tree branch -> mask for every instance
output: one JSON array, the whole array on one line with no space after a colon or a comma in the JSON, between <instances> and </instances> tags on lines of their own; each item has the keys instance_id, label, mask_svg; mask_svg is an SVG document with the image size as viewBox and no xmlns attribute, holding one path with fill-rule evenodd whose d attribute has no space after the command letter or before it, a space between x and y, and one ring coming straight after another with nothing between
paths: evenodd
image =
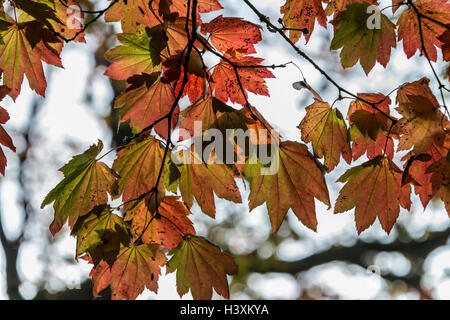
<instances>
[{"instance_id":1,"label":"tree branch","mask_svg":"<svg viewBox=\"0 0 450 320\"><path fill-rule=\"evenodd\" d=\"M352 247L334 246L324 251L318 252L307 257L293 262L281 261L272 256L270 259L260 259L256 251L246 256L241 256L237 257L239 265L251 272L263 273L274 272L288 273L294 275L307 271L317 266L334 261L340 261L359 265L364 268L369 267L365 257L368 252L399 252L405 255L409 259L419 264L419 270L422 266L423 260L435 249L446 244L450 236L450 228L440 232L433 232L429 234L428 240L424 241L417 241L412 239L408 242L397 240L393 243L385 244L377 242L369 243L359 239ZM390 274L382 277L388 280L392 280L401 279L416 286L420 284L421 275L410 272L411 273L402 277L397 277Z\"/></svg>"},{"instance_id":2,"label":"tree branch","mask_svg":"<svg viewBox=\"0 0 450 320\"><path fill-rule=\"evenodd\" d=\"M374 103L366 100L352 93L340 85L310 57L304 52L300 49L287 37L282 28L277 27L270 21L268 17L264 15L248 0L243 0L246 5L257 15L261 22L262 22L266 25L268 29L276 32L280 34L285 41L296 51L296 53L306 60L318 71L332 84L338 89L340 94L343 92L358 100L367 104L379 112L394 123L397 123L398 120L389 115L378 107L381 102Z\"/></svg>"},{"instance_id":3,"label":"tree branch","mask_svg":"<svg viewBox=\"0 0 450 320\"><path fill-rule=\"evenodd\" d=\"M407 0L408 5L410 5L416 13L418 21L420 38L421 42L421 51L425 56L438 83L443 105L447 113L449 113L446 103L443 89L445 88L438 75L432 63L428 53L426 49L423 32L422 18L425 18L436 23L447 27L448 28L446 25L439 22L426 16L418 10L418 9L412 1L413 0Z\"/></svg>"}]
</instances>

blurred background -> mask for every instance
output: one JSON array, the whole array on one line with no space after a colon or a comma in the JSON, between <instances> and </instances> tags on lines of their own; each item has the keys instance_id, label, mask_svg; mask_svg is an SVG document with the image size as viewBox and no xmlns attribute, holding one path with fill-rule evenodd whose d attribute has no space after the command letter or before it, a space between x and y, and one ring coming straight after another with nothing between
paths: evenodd
<instances>
[{"instance_id":1,"label":"blurred background","mask_svg":"<svg viewBox=\"0 0 450 320\"><path fill-rule=\"evenodd\" d=\"M199 235L205 236L235 256L240 268L238 275L230 279L231 299L450 299L450 220L440 200L432 201L425 211L414 194L412 212L401 211L399 220L389 236L385 233L378 222L359 236L356 232L353 211L337 215L317 201L318 231L314 233L302 225L291 212L276 235L272 234L265 204L249 213L246 201L250 187L239 181L244 201L241 206L216 198L217 218L213 220L200 212L198 206L194 205L192 219ZM115 97L125 88L123 83L111 80L103 74L109 63L104 58L105 51L117 45L115 34L121 31L118 24L104 24L101 19L87 29L87 44L69 43L62 52L64 69L45 66L48 86L45 100L33 93L25 80L19 97L15 104L8 97L2 103L12 117L5 127L12 136L18 153L5 151L8 159L6 176L0 178L0 299L93 299L89 277L90 267L85 261L75 261L75 239L70 236L67 226L53 238L47 230L53 215L53 208L39 209L42 199L62 178L59 167L100 139L105 143L105 150L122 143L127 132L118 129L118 113L112 108ZM386 70L378 64L366 78L360 64L344 71L340 65L339 52L328 51L333 32L317 25L307 47L302 39L297 44L344 87L355 93L389 92L403 83L417 80L424 76L429 77L436 95L438 87L425 60L417 55L408 61L399 43ZM296 128L305 114L305 108L314 101L308 91L295 91L291 84L302 79L299 70L292 66L274 71L276 78L267 80L271 98L250 95L250 101L281 134L284 139L300 141L300 131ZM263 42L257 45L258 56L265 58L268 65L293 61L301 68L309 84L330 104L339 94L316 70L294 53L292 49L274 34L264 31ZM220 14L241 17L259 24L254 14L239 0L220 0L226 10L201 16L205 22ZM166 276L163 269L158 295L146 290L138 299L177 299L174 273ZM285 0L259 0L252 2L275 23L280 16L279 9ZM350 167L343 161L333 173L326 175L332 201L336 199L341 185L335 180ZM87 1L80 1L84 9L95 10L105 8L109 1ZM334 105L345 115L350 100L344 100ZM447 66L437 62L436 67L444 80ZM216 57L206 54L207 65L215 65ZM107 288L98 298L107 300L111 295ZM391 0L382 0L380 8L391 6ZM110 165L114 158L112 154L104 160ZM353 166L368 160L362 156ZM184 98L179 105L186 107L189 103ZM391 8L382 11L391 18ZM400 165L399 157L394 161Z\"/></svg>"}]
</instances>

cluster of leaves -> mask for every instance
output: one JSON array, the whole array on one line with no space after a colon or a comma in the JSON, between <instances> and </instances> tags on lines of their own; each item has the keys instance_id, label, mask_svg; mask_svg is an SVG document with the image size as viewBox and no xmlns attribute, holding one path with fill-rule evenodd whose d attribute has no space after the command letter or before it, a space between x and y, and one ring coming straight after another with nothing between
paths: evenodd
<instances>
[{"instance_id":1,"label":"cluster of leaves","mask_svg":"<svg viewBox=\"0 0 450 320\"><path fill-rule=\"evenodd\" d=\"M398 218L400 207L410 210L412 186L425 208L433 197L441 197L450 215L450 158L449 121L431 90L427 77L397 88L396 109L402 118L391 116L392 101L389 96L379 93L363 93L352 95L346 120L340 111L321 99L318 94L299 125L303 142L284 141L248 100L248 92L269 97L266 79L275 77L269 69L287 65L264 65L262 58L256 56L256 44L262 40L262 27L237 17L218 15L209 22L202 21L202 14L223 10L218 0L112 0L107 8L98 12L93 21L104 15L105 22L120 22L123 32L117 35L119 45L106 52L105 57L112 62L104 74L110 78L125 81L127 89L116 99L114 107L119 110L123 124L130 127L134 134L126 143L100 156L104 144L100 141L62 167L64 178L44 199L41 208L53 203L54 217L49 229L54 236L67 223L77 241L76 257L92 263L93 292L95 296L110 284L113 299L134 299L146 288L156 292L162 266L169 273L176 271L177 287L180 296L190 291L195 299L210 299L214 290L225 298L230 297L226 276L238 273L238 268L232 257L204 238L197 236L189 216L195 199L202 212L214 219L216 212L214 196L238 203L243 201L235 179L241 179L250 185L249 210L266 203L273 231L277 232L290 208L306 227L316 231L315 198L332 207L324 175L336 169L342 158L349 164L366 154L369 161L353 167L340 177L338 182L345 183L334 206L335 214L355 208L357 233L364 231L378 218L384 230L389 233ZM408 59L418 50L431 62L437 60L437 49L442 48L444 59L449 60L450 4L445 0L393 1L393 12L406 5L396 25L380 11L380 28L368 29L369 5L378 5L374 0L288 0L281 8L280 27L276 27L254 8L248 0L243 0L273 32L280 32L293 46L303 35L308 42L313 32L315 22L326 28L329 16L333 15L334 36L330 50L341 50L342 67L351 67L359 61L368 74L377 62L386 67L392 50L401 39ZM41 61L62 67L59 56L65 41L84 42L84 30L89 23L67 26L67 8L76 1L41 0L27 1L0 1L10 10L0 9L0 56L3 84L0 88L0 99L7 95L16 100L25 74L32 89L44 97L46 84ZM248 150L234 142L234 164L215 161L217 151L203 144L199 154L193 145L211 127L223 132L228 129L253 129L258 136L250 136L247 142L259 149L270 143L277 145L277 171L269 175L261 173L266 164L255 160ZM172 142L171 136L176 128L187 130L195 139ZM220 62L211 68L205 64L204 55L208 53L220 58ZM0 143L14 150L12 140L1 127ZM403 170L393 162L394 156L401 151L410 151L403 159ZM100 160L112 151L117 151L112 168ZM181 110L178 102L185 96L191 105ZM7 159L0 152L0 169L3 174ZM0 109L0 124L8 120L7 111ZM194 121L203 121L200 134L194 129ZM180 150L178 142L191 143L192 147ZM111 201L122 199L121 206L112 207ZM228 101L243 106L239 109L227 105ZM192 160L175 164L174 158ZM312 145L313 154L308 149L308 142Z\"/></svg>"}]
</instances>

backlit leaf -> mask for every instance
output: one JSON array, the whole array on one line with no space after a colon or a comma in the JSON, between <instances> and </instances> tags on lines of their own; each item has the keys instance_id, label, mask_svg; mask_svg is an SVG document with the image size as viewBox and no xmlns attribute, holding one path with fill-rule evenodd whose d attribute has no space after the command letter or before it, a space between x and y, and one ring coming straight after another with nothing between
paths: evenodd
<instances>
[{"instance_id":1,"label":"backlit leaf","mask_svg":"<svg viewBox=\"0 0 450 320\"><path fill-rule=\"evenodd\" d=\"M273 231L276 232L281 225L289 209L292 209L299 220L306 226L315 231L317 227L317 221L315 211L315 197L324 203L330 205L328 190L322 172L308 151L307 147L301 143L287 141L280 144L278 155L273 155L272 165L274 166L267 175L261 174L262 164L246 164L245 171L246 177L251 179L250 188L249 205L250 211L266 202L268 212L272 226Z\"/></svg>"},{"instance_id":2,"label":"backlit leaf","mask_svg":"<svg viewBox=\"0 0 450 320\"><path fill-rule=\"evenodd\" d=\"M106 70L105 75L118 80L125 80L135 75L139 75L143 73L150 74L161 70L161 60L160 53L166 44L165 40L162 33L155 30L141 28L135 33L125 33L117 35L118 39L122 45L118 46L106 52L105 57L109 60L114 61Z\"/></svg>"},{"instance_id":3,"label":"backlit leaf","mask_svg":"<svg viewBox=\"0 0 450 320\"><path fill-rule=\"evenodd\" d=\"M351 102L348 111L348 115L350 126L349 132L352 143L352 151L353 159L356 160L367 152L367 157L371 159L384 154L392 159L394 150L393 136L398 137L391 129L392 121L385 116L390 114L389 106L391 102L390 98L380 93L374 94L363 94L359 93L358 97L368 102L375 104L377 110L369 104L356 99ZM382 115L381 111L386 113Z\"/></svg>"},{"instance_id":4,"label":"backlit leaf","mask_svg":"<svg viewBox=\"0 0 450 320\"><path fill-rule=\"evenodd\" d=\"M442 42L442 46L443 58L445 61L450 61L450 29L446 31L437 39ZM448 26L450 27L450 23Z\"/></svg>"},{"instance_id":5,"label":"backlit leaf","mask_svg":"<svg viewBox=\"0 0 450 320\"><path fill-rule=\"evenodd\" d=\"M49 229L53 235L60 230L67 220L69 220L69 226L73 227L78 218L90 212L94 207L108 203L108 193L113 195L114 191L113 186L117 177L116 173L109 168L105 163L96 160L96 158L103 148L103 143L99 140L98 145L93 145L86 151L83 154L73 157L71 161L62 167L60 171L64 174L64 178L55 188L50 191L41 204L41 209L53 202L54 214L54 219Z\"/></svg>"},{"instance_id":6,"label":"backlit leaf","mask_svg":"<svg viewBox=\"0 0 450 320\"><path fill-rule=\"evenodd\" d=\"M219 65L215 66L212 77L213 81L212 86L215 91L215 96L226 104L229 98L232 103L238 103L245 106L245 99L240 87L239 86L237 78L232 66L222 60ZM242 68L237 71L239 75L244 91L246 97L248 96L247 91L258 95L269 96L269 92L264 78L274 78L274 74L265 68L261 67L262 68ZM264 59L250 56L246 56L242 57L229 59L237 65L244 66L259 66Z\"/></svg>"},{"instance_id":7,"label":"backlit leaf","mask_svg":"<svg viewBox=\"0 0 450 320\"><path fill-rule=\"evenodd\" d=\"M216 127L220 123L219 119L226 114L239 113L237 110L225 104L221 101L214 97L209 97L200 100L193 105L183 110L182 115L184 119L181 121L180 128L189 131L190 136L194 137L196 133L194 129L196 121L200 125L198 129L197 135L201 135L206 130L212 127ZM227 127L231 129L232 125Z\"/></svg>"},{"instance_id":8,"label":"backlit leaf","mask_svg":"<svg viewBox=\"0 0 450 320\"><path fill-rule=\"evenodd\" d=\"M173 196L168 196L163 199L158 208L158 214L151 210L147 204L150 199L141 200L137 205L127 212L127 220L132 220L131 226L131 231L136 239L141 237L143 242L147 244L157 244L166 249L171 250L176 247L183 240L181 232L185 234L196 234L191 221L187 216L191 213L187 207L183 202L178 201L179 197Z\"/></svg>"},{"instance_id":9,"label":"backlit leaf","mask_svg":"<svg viewBox=\"0 0 450 320\"><path fill-rule=\"evenodd\" d=\"M410 190L402 192L401 181L402 172L390 159L380 156L359 166L350 169L338 179L338 182L347 183L341 190L335 205L335 213L341 213L355 208L355 215L356 227L359 234L365 230L374 223L377 216L384 230L389 234L398 217L401 206L409 209L411 202L409 198ZM364 192L355 192L355 190L364 190ZM409 188L408 185L402 188Z\"/></svg>"},{"instance_id":10,"label":"backlit leaf","mask_svg":"<svg viewBox=\"0 0 450 320\"><path fill-rule=\"evenodd\" d=\"M318 158L324 158L325 162L324 165L328 172L332 171L339 163L341 155L349 165L352 159L350 147L348 139L347 128L341 113L336 109L330 108L329 104L318 100L306 108L306 114L299 126L302 133L302 140L306 143L312 142L313 149L315 154Z\"/></svg>"},{"instance_id":11,"label":"backlit leaf","mask_svg":"<svg viewBox=\"0 0 450 320\"><path fill-rule=\"evenodd\" d=\"M433 194L438 194L444 203L447 212L450 217L450 163L448 157L446 157L435 163L428 168L427 171L432 173L431 179Z\"/></svg>"},{"instance_id":12,"label":"backlit leaf","mask_svg":"<svg viewBox=\"0 0 450 320\"><path fill-rule=\"evenodd\" d=\"M0 43L0 72L3 73L3 84L11 89L9 95L15 100L20 92L24 74L27 78L31 89L35 90L40 96L45 96L45 92L47 85L41 61L47 62L57 66L62 67L58 54L50 48L42 41L33 48L26 37L27 24L17 24L11 20L8 16L6 21L9 25L8 29L0 32L3 43ZM34 30L34 32L39 32L39 30Z\"/></svg>"},{"instance_id":13,"label":"backlit leaf","mask_svg":"<svg viewBox=\"0 0 450 320\"><path fill-rule=\"evenodd\" d=\"M118 255L117 259L111 269L111 291L113 300L120 300L124 299L133 300L146 288L156 293L158 290L158 280L161 273L160 268L166 264L167 260L164 254L160 252L158 246L145 244L137 246L132 244L130 247L123 247Z\"/></svg>"},{"instance_id":14,"label":"backlit leaf","mask_svg":"<svg viewBox=\"0 0 450 320\"><path fill-rule=\"evenodd\" d=\"M15 152L16 149L11 138L4 128L0 125L0 144L10 149ZM7 159L1 147L0 148L0 173L5 176L5 170L7 163ZM0 107L0 124L4 124L10 119L8 112L4 108ZM10 91L10 89L2 85L0 88L0 102Z\"/></svg>"},{"instance_id":15,"label":"backlit leaf","mask_svg":"<svg viewBox=\"0 0 450 320\"><path fill-rule=\"evenodd\" d=\"M376 6L376 0L326 0L323 2L328 2L325 12L328 16L334 14L338 13L342 11L345 11L347 6L351 4L358 3L364 3L375 4Z\"/></svg>"},{"instance_id":16,"label":"backlit leaf","mask_svg":"<svg viewBox=\"0 0 450 320\"><path fill-rule=\"evenodd\" d=\"M143 75L142 78L149 79L149 81L136 88L131 87L117 98L113 107L120 109L121 121L124 122L128 120L137 133L146 128L167 115L172 108L176 98L172 87L168 83L164 83L160 78L149 75ZM155 131L164 138L167 139L168 131L168 121L167 118L155 124ZM172 115L171 124L172 129L178 124L179 107L176 106ZM157 81L153 79L158 78Z\"/></svg>"},{"instance_id":17,"label":"backlit leaf","mask_svg":"<svg viewBox=\"0 0 450 320\"><path fill-rule=\"evenodd\" d=\"M164 150L161 146L159 141L152 137L148 136L141 140L136 142L129 143L126 148L118 152L117 158L113 165L113 169L117 171L120 176L118 181L119 191L123 196L123 201L126 202L133 200L155 188L158 177L159 171L162 165ZM159 193L165 194L163 180L157 186Z\"/></svg>"},{"instance_id":18,"label":"backlit leaf","mask_svg":"<svg viewBox=\"0 0 450 320\"><path fill-rule=\"evenodd\" d=\"M245 54L251 54L256 53L254 45L262 40L260 31L261 27L252 23L236 17L223 17L222 15L217 17L208 23L202 24L201 31L204 35L210 34L209 39L216 48L223 53L230 53L234 51L245 52Z\"/></svg>"},{"instance_id":19,"label":"backlit leaf","mask_svg":"<svg viewBox=\"0 0 450 320\"><path fill-rule=\"evenodd\" d=\"M234 172L226 165L212 161L212 156L207 156L203 159L195 152L193 147L191 151L186 151L179 155L178 160L182 164L178 167L181 175L179 187L183 199L190 209L193 204L194 197L196 199L202 211L206 214L214 218L216 211L214 197L214 193L220 198L226 199L238 203L242 203L241 195L234 179Z\"/></svg>"},{"instance_id":20,"label":"backlit leaf","mask_svg":"<svg viewBox=\"0 0 450 320\"><path fill-rule=\"evenodd\" d=\"M403 40L403 48L408 58L412 57L418 50L422 53L422 46L421 33L423 36L423 40L426 52L432 61L436 61L437 57L437 51L436 47L441 48L441 41L437 38L447 30L442 26L434 22L424 18L421 18L421 29L415 10L410 6L401 16L398 21L398 34L399 40ZM430 18L438 21L444 24L450 24L450 3L446 0L419 0L414 2L414 4L418 11Z\"/></svg>"},{"instance_id":21,"label":"backlit leaf","mask_svg":"<svg viewBox=\"0 0 450 320\"><path fill-rule=\"evenodd\" d=\"M118 1L105 13L104 18L106 22L114 22L121 21L122 31L126 33L133 33L142 26L146 26L150 28L160 24L160 18L156 14L154 8L149 8L149 0L129 0L125 1Z\"/></svg>"},{"instance_id":22,"label":"backlit leaf","mask_svg":"<svg viewBox=\"0 0 450 320\"><path fill-rule=\"evenodd\" d=\"M175 249L169 253L173 256L167 264L167 273L173 273L176 269L176 280L177 290L180 296L182 296L191 290L192 297L197 300L206 300L212 298L213 289L219 294L227 299L229 298L229 290L226 275L233 275L238 273L238 267L233 258L229 255L221 251L221 249L201 237L187 236L185 240Z\"/></svg>"},{"instance_id":23,"label":"backlit leaf","mask_svg":"<svg viewBox=\"0 0 450 320\"><path fill-rule=\"evenodd\" d=\"M297 30L289 30L289 39L294 43L298 41L303 33L305 37L307 43L308 42L314 29L316 19L320 25L326 28L327 18L321 0L286 0L286 3L281 8L281 12L283 15L283 22L285 27L293 29L306 29L308 32L304 32Z\"/></svg>"},{"instance_id":24,"label":"backlit leaf","mask_svg":"<svg viewBox=\"0 0 450 320\"><path fill-rule=\"evenodd\" d=\"M114 256L115 257L119 251L120 243L127 244L130 239L127 231L127 227L121 217L111 212L110 207L106 206L101 210L93 211L88 215L79 219L73 229L72 234L77 236L77 245L76 254L79 256L84 253L100 246L108 246L109 252L117 250ZM116 243L112 244L106 242L110 239L114 239Z\"/></svg>"},{"instance_id":25,"label":"backlit leaf","mask_svg":"<svg viewBox=\"0 0 450 320\"><path fill-rule=\"evenodd\" d=\"M343 48L340 55L342 66L346 68L354 66L359 59L366 74L370 72L375 65L377 61L385 68L390 59L391 49L396 47L396 40L395 25L383 14L381 14L379 27L375 25L369 28L370 14L366 12L369 4L360 4L356 3L347 7L347 10L339 13L332 22L335 27L335 34L331 44L331 50L337 50Z\"/></svg>"},{"instance_id":26,"label":"backlit leaf","mask_svg":"<svg viewBox=\"0 0 450 320\"><path fill-rule=\"evenodd\" d=\"M402 135L401 135L398 148L400 150L407 150L413 147L416 154L427 152L437 139L441 139L440 144L444 142L442 138L444 132L444 128L447 128L449 124L447 117L443 115L439 108L439 103L429 87L430 79L425 78L411 83L405 84L402 88L398 90L397 99L399 106L396 110L403 116L399 121L396 126Z\"/></svg>"}]
</instances>

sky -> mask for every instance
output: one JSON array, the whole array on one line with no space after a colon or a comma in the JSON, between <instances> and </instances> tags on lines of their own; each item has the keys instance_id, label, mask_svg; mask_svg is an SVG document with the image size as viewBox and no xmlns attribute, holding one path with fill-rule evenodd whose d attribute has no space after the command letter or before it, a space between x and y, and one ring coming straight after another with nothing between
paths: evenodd
<instances>
[{"instance_id":1,"label":"sky","mask_svg":"<svg viewBox=\"0 0 450 320\"><path fill-rule=\"evenodd\" d=\"M93 73L94 64L93 55L95 39L88 35L86 44L69 44L62 53L63 69L46 66L48 81L47 96L39 113L35 132L44 146L33 150L32 156L37 162L32 179L39 186L32 195L33 203L37 209L43 198L63 177L56 170L74 155L83 151L100 139L105 142L105 152L112 135L100 117L108 115L113 95L103 69L98 67ZM258 253L269 256L274 253L282 260L293 261L327 248L338 239L341 243L349 245L357 238L352 211L336 216L324 205L317 201L318 232L314 233L299 223L291 212L288 216L288 222L299 234L303 235L302 239L285 241L277 249L264 242L270 232L270 225L264 205L249 213L245 200L244 204L232 206L243 213L243 225L259 231L251 236L259 244ZM408 61L400 45L395 49L387 69L377 65L367 78L359 64L343 73L333 71L340 70L338 52L334 52L331 57L325 41L330 41L331 31L317 25L307 47L302 39L297 45L315 59L318 63L335 76L339 83L352 92L378 92L387 93L406 81L415 81L425 75L431 78L431 70L418 55ZM300 131L296 128L305 114L305 107L313 102L311 93L292 89L292 83L301 80L301 73L293 66L272 71L277 78L267 80L271 98L250 95L250 101L281 134L284 139L300 141ZM315 278L318 283L348 299L384 298L379 292L387 285L380 277L357 266L333 263L316 267L307 275ZM331 103L337 98L337 90L324 82L319 72L295 54L293 50L272 33L264 32L264 43L257 45L258 56L266 58L269 64L279 64L292 61L300 67L310 85L327 101ZM38 218L41 226L31 230L26 243L21 250L20 271L25 283L21 289L25 297L33 298L37 287L32 283L41 277L43 271L41 245L32 235L46 231L52 217L52 210L47 208ZM2 208L2 222L7 225L7 238L14 239L23 221L23 215L20 205L20 189L16 184L17 164L11 160L5 177L1 179L0 201ZM302 289L302 280L284 274L253 274L248 280L248 287L255 292L267 292L266 298L279 299L297 298ZM415 209L410 213L402 212L400 218L418 238L426 230L442 230L450 225L450 220L442 206L422 209L417 197L413 196ZM450 280L442 281L450 264L450 245L437 249L426 262L427 282L431 285L436 285L436 298L450 299ZM25 79L20 97L13 103L9 98L2 103L12 117L5 127L16 138L14 131L23 127L26 122L33 99L40 99L29 88ZM57 290L68 284L76 286L79 281L86 278L91 268L84 261L77 266L70 264L57 266L53 269L59 280L51 281L49 289ZM159 284L159 293L144 292L139 298L178 299L175 283L175 274L166 275L163 269ZM381 257L377 263L378 267L401 273L410 271L409 261L400 255ZM75 250L75 242L66 229L58 235L58 244L45 254L60 254L73 257ZM382 230L377 222L360 237L368 242L375 239L388 243L396 238L396 228L388 237ZM279 8L285 1L259 0L252 2L275 22L279 17ZM254 14L243 6L239 0L229 0L222 3L230 9L225 15L237 15L257 23ZM330 198L335 200L340 186L334 182L349 166L343 163L336 171L326 177L330 190ZM234 254L245 254L256 248L242 237L234 237L230 246ZM227 218L229 213L227 202L216 198L218 202L217 224ZM345 116L348 106L348 100L335 104ZM210 218L202 218L198 206L194 206L194 221ZM7 298L4 285L0 279L0 298ZM248 299L244 292L231 298ZM86 91L92 95L92 102L85 101ZM114 153L104 159L109 164L113 161ZM4 268L4 256L0 253L0 268ZM244 200L248 194L248 190L241 185ZM214 65L215 57L208 56L207 61ZM8 159L14 159L15 155L7 150ZM218 13L204 16L206 22ZM14 139L19 151L22 141ZM381 7L389 5L391 1L382 1ZM199 234L205 234L206 230L199 228ZM398 298L417 298L408 296L402 296ZM188 293L183 299L192 298ZM384 12L391 15L390 8ZM353 166L365 160L358 160ZM442 70L442 65L438 65L438 70ZM436 83L431 83L436 91Z\"/></svg>"}]
</instances>

